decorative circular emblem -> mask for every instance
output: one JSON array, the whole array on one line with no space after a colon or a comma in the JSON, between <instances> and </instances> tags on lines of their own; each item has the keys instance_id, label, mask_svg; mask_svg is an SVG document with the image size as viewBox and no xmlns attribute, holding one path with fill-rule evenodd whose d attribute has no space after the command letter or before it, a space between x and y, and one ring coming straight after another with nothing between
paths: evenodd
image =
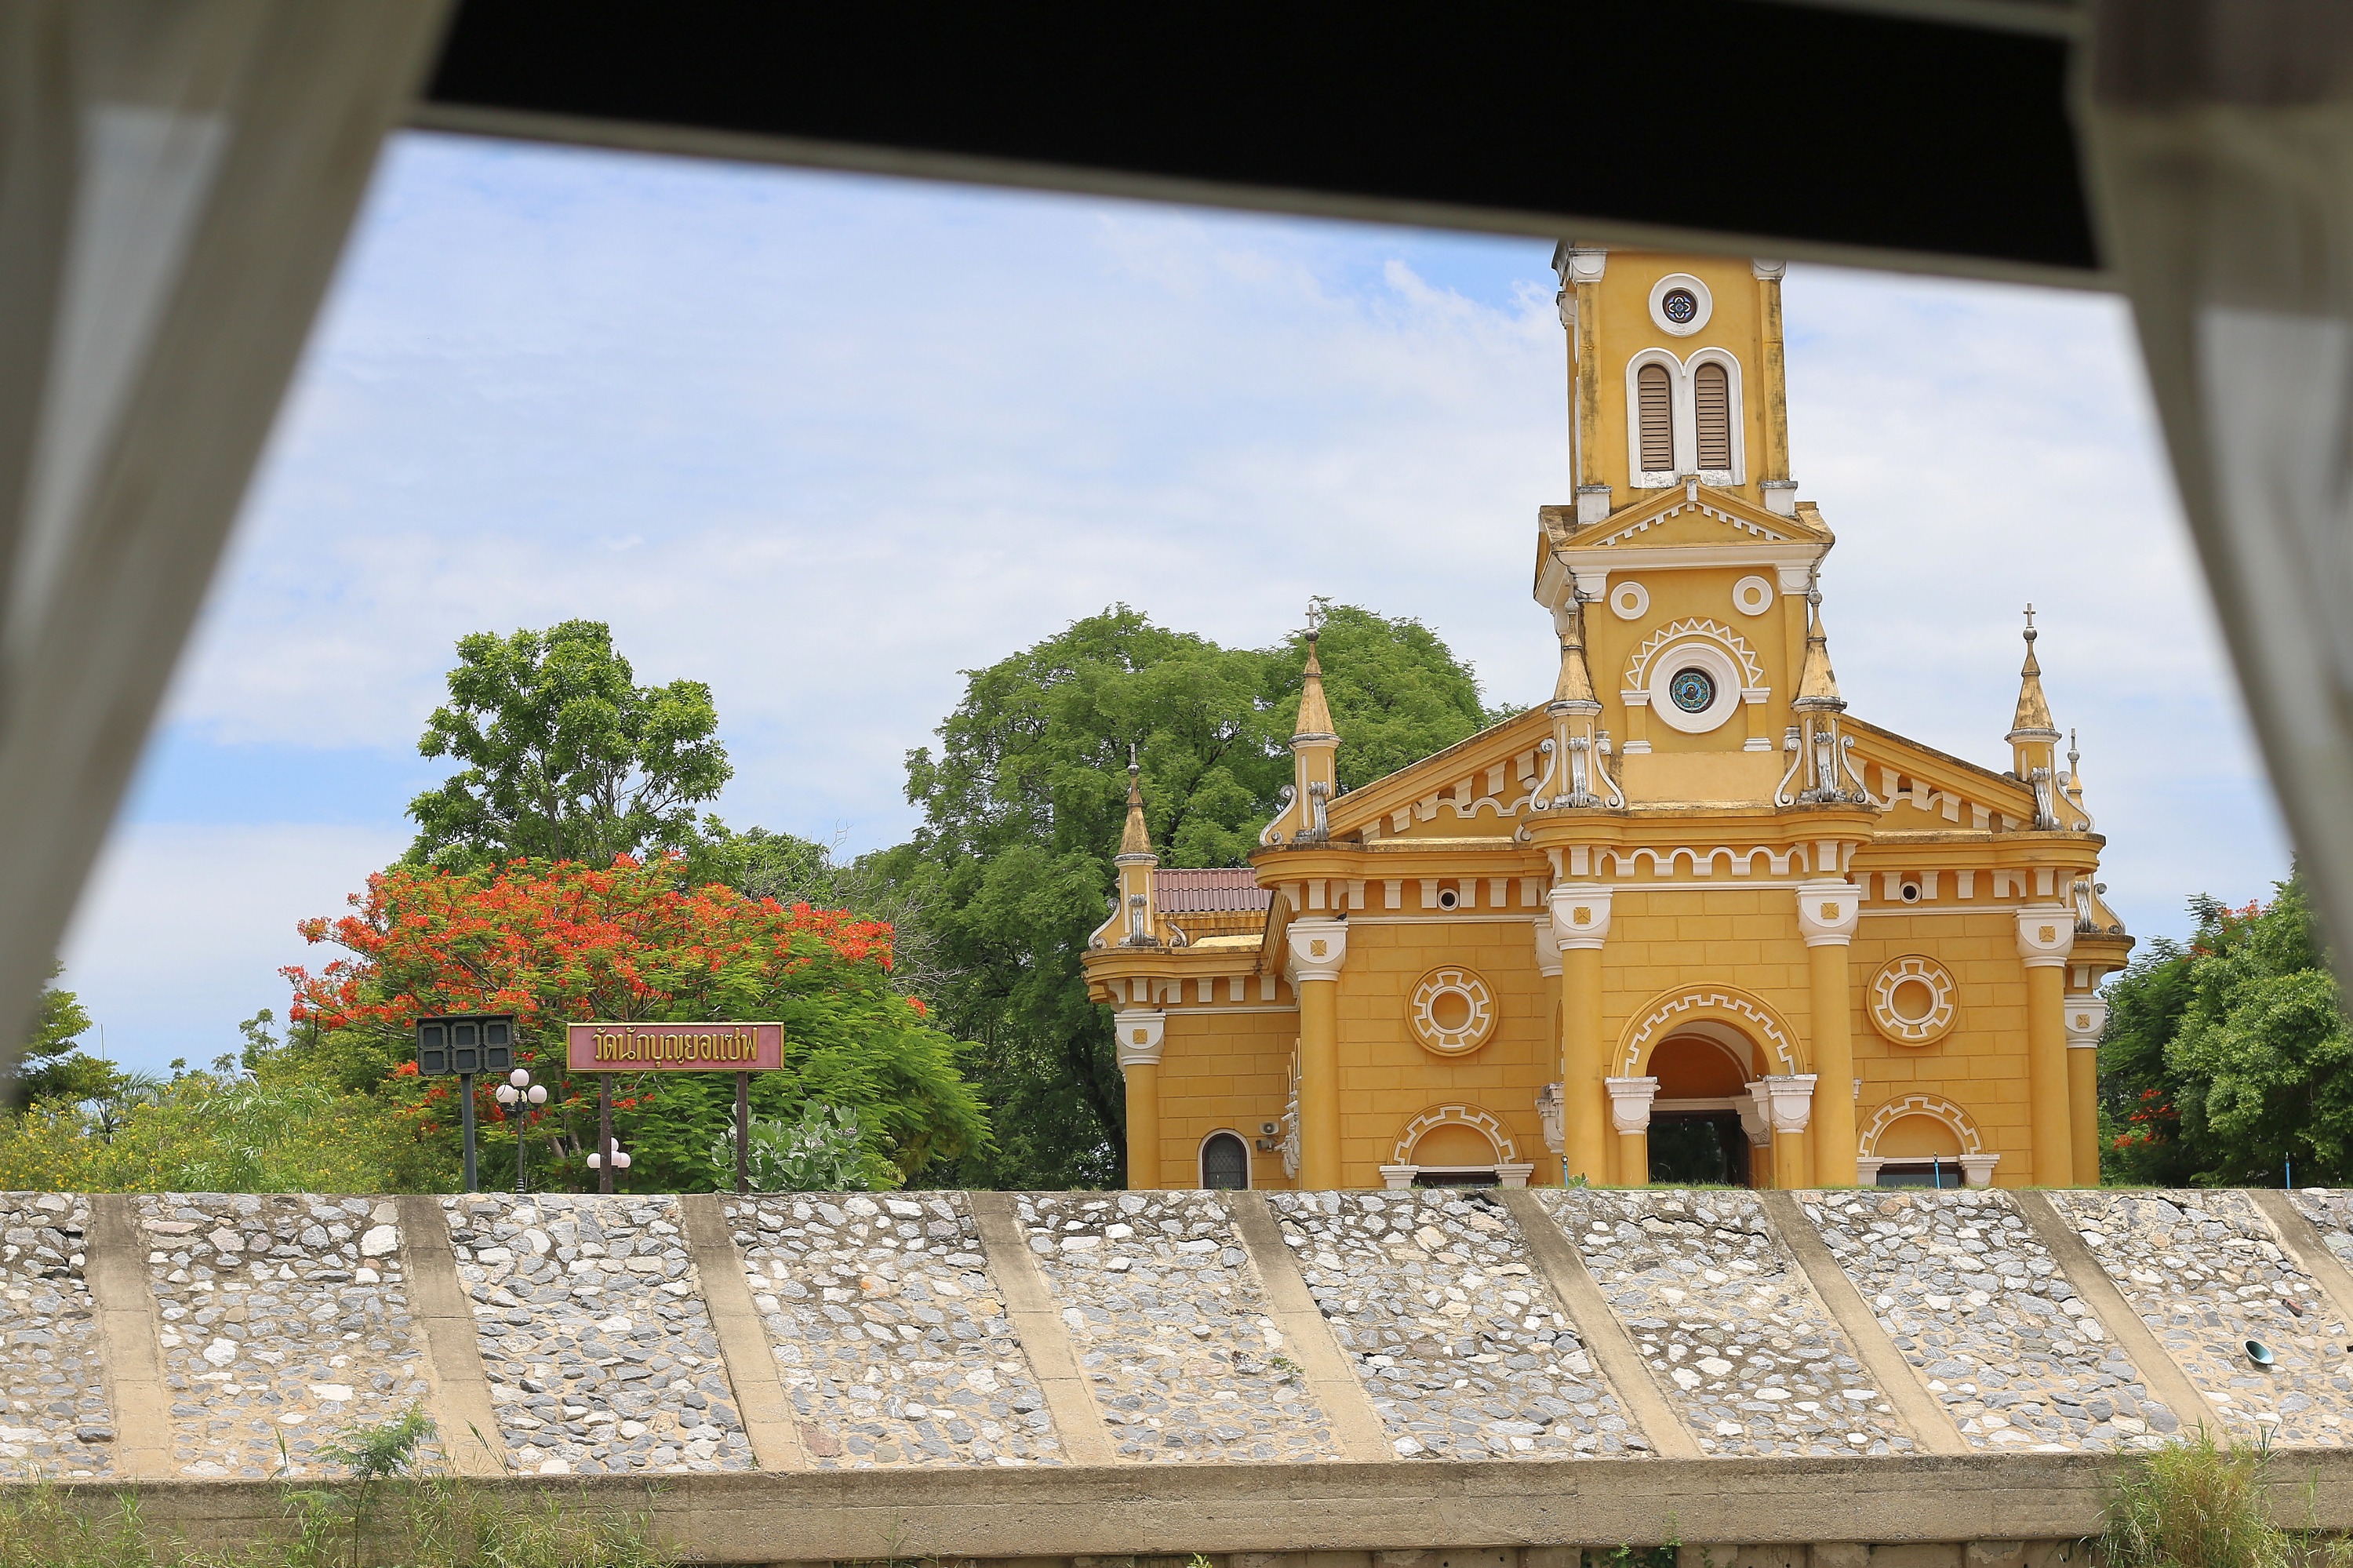
<instances>
[{"instance_id":1,"label":"decorative circular emblem","mask_svg":"<svg viewBox=\"0 0 2353 1568\"><path fill-rule=\"evenodd\" d=\"M1715 680L1708 672L1695 667L1689 667L1679 671L1671 679L1669 688L1671 699L1676 707L1688 714L1703 714L1714 705L1716 690Z\"/></svg>"},{"instance_id":2,"label":"decorative circular emblem","mask_svg":"<svg viewBox=\"0 0 2353 1568\"><path fill-rule=\"evenodd\" d=\"M1757 576L1743 577L1735 584L1732 596L1735 609L1744 615L1752 617L1761 614L1772 605L1775 596L1774 587L1767 578Z\"/></svg>"},{"instance_id":3,"label":"decorative circular emblem","mask_svg":"<svg viewBox=\"0 0 2353 1568\"><path fill-rule=\"evenodd\" d=\"M1670 273L1653 281L1647 302L1654 323L1663 333L1675 337L1686 337L1706 326L1712 313L1712 293L1704 281L1689 273Z\"/></svg>"},{"instance_id":4,"label":"decorative circular emblem","mask_svg":"<svg viewBox=\"0 0 2353 1568\"><path fill-rule=\"evenodd\" d=\"M1948 970L1933 959L1920 956L1907 956L1892 960L1879 970L1871 985L1869 1012L1874 1027L1886 1038L1900 1044L1922 1046L1945 1037L1957 1020L1956 985Z\"/></svg>"},{"instance_id":5,"label":"decorative circular emblem","mask_svg":"<svg viewBox=\"0 0 2353 1568\"><path fill-rule=\"evenodd\" d=\"M1639 620L1649 609L1650 597L1646 588L1639 581L1622 581L1609 589L1608 599L1612 612L1622 620Z\"/></svg>"},{"instance_id":6,"label":"decorative circular emblem","mask_svg":"<svg viewBox=\"0 0 2353 1568\"><path fill-rule=\"evenodd\" d=\"M1468 1054L1484 1044L1493 1030L1497 1012L1487 983L1472 970L1444 966L1426 973L1410 995L1409 1023L1418 1043L1437 1055L1456 1056Z\"/></svg>"}]
</instances>

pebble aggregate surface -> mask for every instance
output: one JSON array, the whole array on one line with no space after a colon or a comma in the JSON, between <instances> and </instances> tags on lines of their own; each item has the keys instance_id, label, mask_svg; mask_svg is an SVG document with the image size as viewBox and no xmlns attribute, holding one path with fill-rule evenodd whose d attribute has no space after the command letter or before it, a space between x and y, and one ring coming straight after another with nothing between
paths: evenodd
<instances>
[{"instance_id":1,"label":"pebble aggregate surface","mask_svg":"<svg viewBox=\"0 0 2353 1568\"><path fill-rule=\"evenodd\" d=\"M1745 1191L1549 1190L1539 1198L1577 1247L1672 1404L1679 1409L1703 1453L1726 1455L1889 1455L1916 1452L1915 1444L1867 1374L1783 1243L1772 1234L1760 1200Z\"/></svg>"},{"instance_id":2,"label":"pebble aggregate surface","mask_svg":"<svg viewBox=\"0 0 2353 1568\"><path fill-rule=\"evenodd\" d=\"M422 1341L410 1315L395 1204L385 1199L239 1194L168 1194L133 1199L160 1317L161 1362L170 1403L172 1458L183 1476L211 1478L320 1475L333 1468L316 1455L350 1427L390 1422L429 1395Z\"/></svg>"},{"instance_id":3,"label":"pebble aggregate surface","mask_svg":"<svg viewBox=\"0 0 2353 1568\"><path fill-rule=\"evenodd\" d=\"M444 1198L460 1279L470 1298L501 1436L515 1467L525 1473L668 1473L756 1468L688 1255L678 1202L670 1197L481 1194Z\"/></svg>"},{"instance_id":4,"label":"pebble aggregate surface","mask_svg":"<svg viewBox=\"0 0 2353 1568\"><path fill-rule=\"evenodd\" d=\"M2295 1190L2290 1195L2292 1202L2319 1231L2326 1244L2340 1263L2353 1269L2353 1191L2321 1189Z\"/></svg>"},{"instance_id":5,"label":"pebble aggregate surface","mask_svg":"<svg viewBox=\"0 0 2353 1568\"><path fill-rule=\"evenodd\" d=\"M1337 1457L1339 1446L1269 1310L1263 1289L1222 1202L1214 1192L1024 1193L1015 1201L1022 1232L1062 1319L1119 1459L1133 1462L1216 1461L1305 1461Z\"/></svg>"},{"instance_id":6,"label":"pebble aggregate surface","mask_svg":"<svg viewBox=\"0 0 2353 1568\"><path fill-rule=\"evenodd\" d=\"M111 1473L114 1432L104 1393L102 1347L84 1267L90 1200L79 1194L0 1192L0 1476L102 1477Z\"/></svg>"},{"instance_id":7,"label":"pebble aggregate surface","mask_svg":"<svg viewBox=\"0 0 2353 1568\"><path fill-rule=\"evenodd\" d=\"M2339 1446L2348 1441L2343 1412L2353 1386L2346 1358L2347 1326L2313 1281L2289 1262L2253 1203L2244 1193L2171 1192L2164 1195L2075 1190L2052 1192L2052 1200L2160 1342L2222 1416L2222 1424L2234 1439L2267 1435L2277 1443ZM2269 1346L2276 1360L2268 1371L2254 1365L2245 1347L2251 1339Z\"/></svg>"},{"instance_id":8,"label":"pebble aggregate surface","mask_svg":"<svg viewBox=\"0 0 2353 1568\"><path fill-rule=\"evenodd\" d=\"M2009 1197L1995 1190L1934 1192L1830 1192L1803 1193L1799 1200L1831 1253L1895 1345L1974 1448L2100 1452L2160 1445L2179 1423L2142 1384L2139 1372L2077 1295Z\"/></svg>"},{"instance_id":9,"label":"pebble aggregate surface","mask_svg":"<svg viewBox=\"0 0 2353 1568\"><path fill-rule=\"evenodd\" d=\"M1641 1455L1650 1450L1593 1365L1585 1345L1542 1277L1532 1271L1517 1225L1501 1205L1483 1196L1435 1192L1372 1193L1271 1192L1268 1198L1311 1292L1350 1358L1399 1457L1470 1459Z\"/></svg>"},{"instance_id":10,"label":"pebble aggregate surface","mask_svg":"<svg viewBox=\"0 0 2353 1568\"><path fill-rule=\"evenodd\" d=\"M1062 1462L1050 1415L992 1277L967 1199L960 1192L907 1195L821 1194L735 1198L725 1202L730 1228L811 1462L828 1469L922 1465L1015 1465Z\"/></svg>"}]
</instances>

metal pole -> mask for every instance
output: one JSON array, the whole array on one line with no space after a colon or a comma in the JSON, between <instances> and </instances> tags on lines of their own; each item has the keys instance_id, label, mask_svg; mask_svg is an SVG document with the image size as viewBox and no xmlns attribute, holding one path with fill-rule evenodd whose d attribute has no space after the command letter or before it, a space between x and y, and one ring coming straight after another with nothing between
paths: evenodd
<instances>
[{"instance_id":1,"label":"metal pole","mask_svg":"<svg viewBox=\"0 0 2353 1568\"><path fill-rule=\"evenodd\" d=\"M749 1192L748 1166L748 1142L749 1113L748 1092L750 1076L749 1073L738 1073L735 1076L736 1156L735 1190L739 1195Z\"/></svg>"},{"instance_id":2,"label":"metal pole","mask_svg":"<svg viewBox=\"0 0 2353 1568\"><path fill-rule=\"evenodd\" d=\"M518 1091L514 1101L512 1118L516 1140L516 1160L517 1167L515 1191L518 1196L526 1195L528 1191L525 1174L525 1140L522 1118L530 1106L523 1091Z\"/></svg>"},{"instance_id":3,"label":"metal pole","mask_svg":"<svg viewBox=\"0 0 2353 1568\"><path fill-rule=\"evenodd\" d=\"M459 1074L463 1160L463 1191L471 1193L479 1191L477 1158L473 1074Z\"/></svg>"},{"instance_id":4,"label":"metal pole","mask_svg":"<svg viewBox=\"0 0 2353 1568\"><path fill-rule=\"evenodd\" d=\"M610 1075L601 1073L598 1076L599 1087L598 1125L598 1191L602 1195L614 1192L613 1160L614 1149Z\"/></svg>"}]
</instances>

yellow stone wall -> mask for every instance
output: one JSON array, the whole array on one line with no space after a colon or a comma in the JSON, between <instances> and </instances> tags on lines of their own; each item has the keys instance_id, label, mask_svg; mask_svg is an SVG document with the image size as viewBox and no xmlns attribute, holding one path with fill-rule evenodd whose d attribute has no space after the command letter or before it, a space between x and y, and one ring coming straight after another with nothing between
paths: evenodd
<instances>
[{"instance_id":1,"label":"yellow stone wall","mask_svg":"<svg viewBox=\"0 0 2353 1568\"><path fill-rule=\"evenodd\" d=\"M1262 1151L1256 1147L1261 1123L1282 1121L1287 1099L1291 1058L1299 1026L1295 1008L1273 1012L1212 1005L1168 1010L1160 1068L1161 1127L1160 1171L1164 1188L1198 1186L1199 1149L1203 1139L1219 1129L1237 1132L1250 1147L1251 1185L1256 1189L1295 1186L1283 1173L1280 1154Z\"/></svg>"},{"instance_id":2,"label":"yellow stone wall","mask_svg":"<svg viewBox=\"0 0 2353 1568\"><path fill-rule=\"evenodd\" d=\"M2002 1156L1993 1177L1997 1185L2028 1185L2031 1180L2027 1065L2027 1007L2025 974L2016 950L2015 920L2006 908L1964 913L1865 912L1850 951L1856 1064L1865 1086L1857 1108L1857 1128L1867 1127L1882 1104L1916 1092L1943 1096L1964 1108L1978 1128L1986 1151ZM1868 1017L1868 988L1880 969L1892 959L1916 953L1934 958L1953 974L1960 1016L1952 1033L1927 1045L1907 1046L1884 1039Z\"/></svg>"}]
</instances>

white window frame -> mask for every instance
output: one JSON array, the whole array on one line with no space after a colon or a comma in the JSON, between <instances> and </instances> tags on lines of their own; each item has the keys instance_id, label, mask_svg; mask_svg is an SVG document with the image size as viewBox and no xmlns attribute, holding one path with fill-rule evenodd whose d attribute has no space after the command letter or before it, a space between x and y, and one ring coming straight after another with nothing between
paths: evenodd
<instances>
[{"instance_id":1,"label":"white window frame","mask_svg":"<svg viewBox=\"0 0 2353 1568\"><path fill-rule=\"evenodd\" d=\"M1745 391L1741 363L1730 351L1714 345L1696 348L1686 360L1661 346L1641 349L1626 363L1625 386L1629 470L1633 489L1664 489L1694 478L1704 483L1727 488L1746 483ZM1704 362L1720 365L1727 371L1732 466L1729 470L1701 470L1697 465L1694 372ZM1641 368L1655 364L1668 369L1674 467L1667 471L1643 469L1639 379Z\"/></svg>"}]
</instances>

